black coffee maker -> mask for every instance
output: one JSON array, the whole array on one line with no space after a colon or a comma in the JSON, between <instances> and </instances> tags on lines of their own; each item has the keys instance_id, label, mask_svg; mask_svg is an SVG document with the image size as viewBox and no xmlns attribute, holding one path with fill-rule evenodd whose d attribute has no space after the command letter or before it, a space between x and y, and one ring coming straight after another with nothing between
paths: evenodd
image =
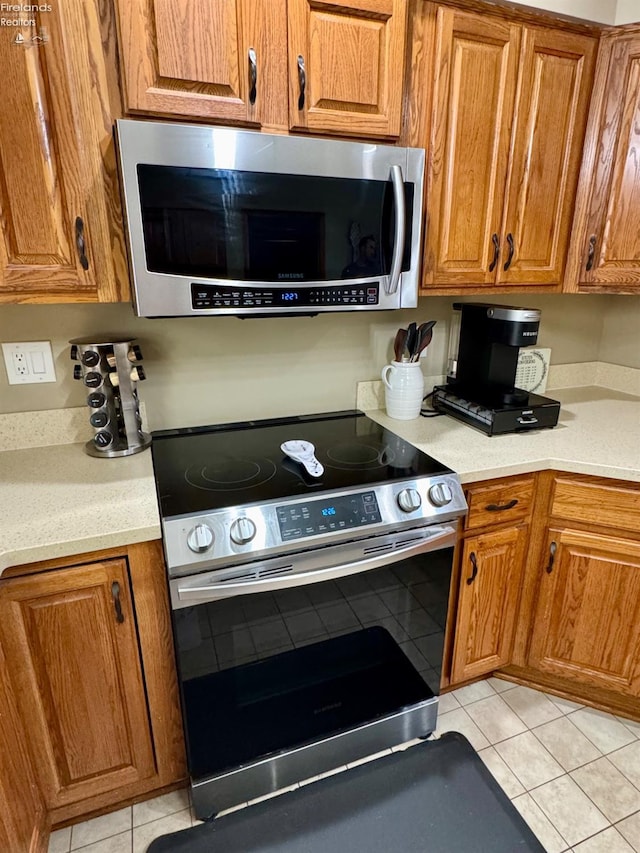
<instances>
[{"instance_id":1,"label":"black coffee maker","mask_svg":"<svg viewBox=\"0 0 640 853\"><path fill-rule=\"evenodd\" d=\"M433 405L436 410L445 412L491 435L554 427L558 421L560 405L557 401L514 387L520 347L536 345L540 321L540 310L482 303L456 303L453 307L461 312L460 332L457 358L445 385L434 388Z\"/></svg>"}]
</instances>

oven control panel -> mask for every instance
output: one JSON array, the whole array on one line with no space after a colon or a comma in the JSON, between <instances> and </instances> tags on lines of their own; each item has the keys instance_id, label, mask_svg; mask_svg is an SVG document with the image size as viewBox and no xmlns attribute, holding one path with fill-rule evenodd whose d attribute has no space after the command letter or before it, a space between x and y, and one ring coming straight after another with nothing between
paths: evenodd
<instances>
[{"instance_id":1,"label":"oven control panel","mask_svg":"<svg viewBox=\"0 0 640 853\"><path fill-rule=\"evenodd\" d=\"M278 556L288 565L288 555L326 546L450 521L458 518L468 509L457 474L447 472L436 476L381 483L359 491L344 490L229 507L204 513L164 518L162 524L167 568L171 577Z\"/></svg>"},{"instance_id":2,"label":"oven control panel","mask_svg":"<svg viewBox=\"0 0 640 853\"><path fill-rule=\"evenodd\" d=\"M331 532L355 528L381 522L381 516L375 492L369 491L358 494L339 496L328 499L315 500L303 503L300 502L276 506L276 511L280 534L283 542Z\"/></svg>"}]
</instances>

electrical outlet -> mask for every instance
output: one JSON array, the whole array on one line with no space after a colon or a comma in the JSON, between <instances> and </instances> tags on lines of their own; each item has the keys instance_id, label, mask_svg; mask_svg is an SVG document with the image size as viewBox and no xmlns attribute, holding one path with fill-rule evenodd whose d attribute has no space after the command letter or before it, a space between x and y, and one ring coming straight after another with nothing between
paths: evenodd
<instances>
[{"instance_id":1,"label":"electrical outlet","mask_svg":"<svg viewBox=\"0 0 640 853\"><path fill-rule=\"evenodd\" d=\"M55 382L56 378L50 342L45 340L35 342L23 342L3 343L2 348L9 385L33 383Z\"/></svg>"},{"instance_id":2,"label":"electrical outlet","mask_svg":"<svg viewBox=\"0 0 640 853\"><path fill-rule=\"evenodd\" d=\"M21 376L27 376L29 373L26 356L24 352L20 351L13 351L13 368L16 375Z\"/></svg>"}]
</instances>

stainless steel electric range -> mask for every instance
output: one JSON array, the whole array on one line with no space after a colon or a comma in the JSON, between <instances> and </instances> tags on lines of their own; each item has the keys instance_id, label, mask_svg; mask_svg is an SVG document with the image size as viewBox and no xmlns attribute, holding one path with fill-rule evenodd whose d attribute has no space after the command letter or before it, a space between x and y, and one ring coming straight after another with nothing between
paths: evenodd
<instances>
[{"instance_id":1,"label":"stainless steel electric range","mask_svg":"<svg viewBox=\"0 0 640 853\"><path fill-rule=\"evenodd\" d=\"M359 412L353 411L154 432L152 451L161 514L188 759L196 815L201 818L413 738L426 736L435 729L454 544L466 503L457 474Z\"/></svg>"}]
</instances>

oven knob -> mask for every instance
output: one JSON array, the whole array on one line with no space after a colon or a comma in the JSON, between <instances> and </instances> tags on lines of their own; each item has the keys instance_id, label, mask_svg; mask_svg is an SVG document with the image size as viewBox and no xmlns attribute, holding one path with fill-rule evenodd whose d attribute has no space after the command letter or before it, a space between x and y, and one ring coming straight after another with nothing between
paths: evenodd
<instances>
[{"instance_id":1,"label":"oven knob","mask_svg":"<svg viewBox=\"0 0 640 853\"><path fill-rule=\"evenodd\" d=\"M187 545L194 553L204 553L210 548L214 540L214 535L210 527L205 524L198 524L191 529L187 537Z\"/></svg>"},{"instance_id":2,"label":"oven knob","mask_svg":"<svg viewBox=\"0 0 640 853\"><path fill-rule=\"evenodd\" d=\"M256 525L251 519L244 517L240 517L233 522L230 529L230 537L235 544L242 545L251 541L254 537L256 533Z\"/></svg>"},{"instance_id":3,"label":"oven knob","mask_svg":"<svg viewBox=\"0 0 640 853\"><path fill-rule=\"evenodd\" d=\"M401 510L407 513L413 512L420 508L421 504L421 497L417 490L408 488L399 492L397 496L397 503Z\"/></svg>"},{"instance_id":4,"label":"oven knob","mask_svg":"<svg viewBox=\"0 0 640 853\"><path fill-rule=\"evenodd\" d=\"M430 487L428 493L429 499L434 506L441 507L450 503L453 499L453 494L451 489L447 483L439 482Z\"/></svg>"}]
</instances>

